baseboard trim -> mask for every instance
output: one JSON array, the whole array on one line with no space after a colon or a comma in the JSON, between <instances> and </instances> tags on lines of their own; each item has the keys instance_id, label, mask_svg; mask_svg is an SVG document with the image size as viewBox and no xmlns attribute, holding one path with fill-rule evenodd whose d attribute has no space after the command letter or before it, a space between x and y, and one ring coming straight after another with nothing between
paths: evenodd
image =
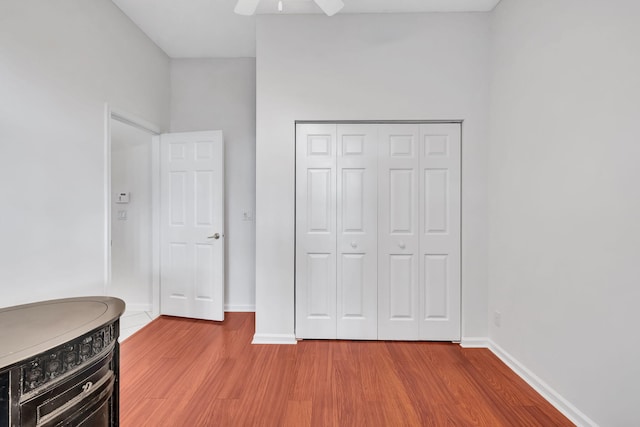
<instances>
[{"instance_id":1,"label":"baseboard trim","mask_svg":"<svg viewBox=\"0 0 640 427\"><path fill-rule=\"evenodd\" d=\"M297 343L297 341L294 334L261 334L255 333L251 344L283 344L288 345Z\"/></svg>"},{"instance_id":2,"label":"baseboard trim","mask_svg":"<svg viewBox=\"0 0 640 427\"><path fill-rule=\"evenodd\" d=\"M126 304L126 311L140 311L151 312L152 310L152 305L150 304Z\"/></svg>"},{"instance_id":3,"label":"baseboard trim","mask_svg":"<svg viewBox=\"0 0 640 427\"><path fill-rule=\"evenodd\" d=\"M460 342L460 346L464 348L489 348L489 341L488 337L462 337Z\"/></svg>"},{"instance_id":4,"label":"baseboard trim","mask_svg":"<svg viewBox=\"0 0 640 427\"><path fill-rule=\"evenodd\" d=\"M583 413L566 399L516 359L490 339L488 347L494 354L543 397L570 420L578 426L588 426L597 427L597 424Z\"/></svg>"},{"instance_id":5,"label":"baseboard trim","mask_svg":"<svg viewBox=\"0 0 640 427\"><path fill-rule=\"evenodd\" d=\"M255 312L255 304L253 305L245 305L229 304L225 304L224 308L225 312Z\"/></svg>"}]
</instances>

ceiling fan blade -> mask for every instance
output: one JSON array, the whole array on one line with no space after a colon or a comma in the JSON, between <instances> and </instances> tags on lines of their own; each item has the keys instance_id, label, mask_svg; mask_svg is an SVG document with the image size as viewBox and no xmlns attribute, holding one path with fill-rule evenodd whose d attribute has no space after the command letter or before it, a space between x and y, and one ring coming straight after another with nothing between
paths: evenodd
<instances>
[{"instance_id":1,"label":"ceiling fan blade","mask_svg":"<svg viewBox=\"0 0 640 427\"><path fill-rule=\"evenodd\" d=\"M314 0L317 5L324 11L327 16L332 16L343 8L344 4L342 0Z\"/></svg>"},{"instance_id":2,"label":"ceiling fan blade","mask_svg":"<svg viewBox=\"0 0 640 427\"><path fill-rule=\"evenodd\" d=\"M238 0L234 10L235 13L241 15L254 15L260 0Z\"/></svg>"}]
</instances>

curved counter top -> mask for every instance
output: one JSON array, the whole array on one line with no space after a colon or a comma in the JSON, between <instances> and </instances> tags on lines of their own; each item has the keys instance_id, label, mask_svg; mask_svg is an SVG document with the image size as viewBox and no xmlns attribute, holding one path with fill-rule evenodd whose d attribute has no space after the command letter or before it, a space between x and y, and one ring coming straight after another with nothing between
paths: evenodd
<instances>
[{"instance_id":1,"label":"curved counter top","mask_svg":"<svg viewBox=\"0 0 640 427\"><path fill-rule=\"evenodd\" d=\"M95 329L120 317L125 310L125 303L118 298L102 296L70 298L46 301L4 308L0 309L0 371L33 356L65 343L72 339Z\"/></svg>"}]
</instances>

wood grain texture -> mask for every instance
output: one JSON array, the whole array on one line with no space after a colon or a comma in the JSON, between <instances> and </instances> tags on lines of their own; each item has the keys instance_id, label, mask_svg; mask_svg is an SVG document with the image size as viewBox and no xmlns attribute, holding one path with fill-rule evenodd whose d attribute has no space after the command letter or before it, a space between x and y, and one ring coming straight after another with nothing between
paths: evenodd
<instances>
[{"instance_id":1,"label":"wood grain texture","mask_svg":"<svg viewBox=\"0 0 640 427\"><path fill-rule=\"evenodd\" d=\"M568 426L574 425L546 401L487 349L466 349L451 343L301 340L297 345L251 345L254 327L254 313L227 313L225 322L213 322L161 316L121 344L121 427L155 426L450 426Z\"/></svg>"}]
</instances>

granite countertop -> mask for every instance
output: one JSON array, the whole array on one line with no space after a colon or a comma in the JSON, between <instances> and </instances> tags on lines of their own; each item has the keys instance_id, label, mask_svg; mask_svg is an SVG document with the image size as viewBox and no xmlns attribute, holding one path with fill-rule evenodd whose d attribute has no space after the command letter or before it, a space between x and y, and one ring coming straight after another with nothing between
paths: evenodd
<instances>
[{"instance_id":1,"label":"granite countertop","mask_svg":"<svg viewBox=\"0 0 640 427\"><path fill-rule=\"evenodd\" d=\"M71 298L45 301L0 309L0 370L55 347L97 328L120 317L125 310L125 303L118 298L102 296Z\"/></svg>"}]
</instances>

